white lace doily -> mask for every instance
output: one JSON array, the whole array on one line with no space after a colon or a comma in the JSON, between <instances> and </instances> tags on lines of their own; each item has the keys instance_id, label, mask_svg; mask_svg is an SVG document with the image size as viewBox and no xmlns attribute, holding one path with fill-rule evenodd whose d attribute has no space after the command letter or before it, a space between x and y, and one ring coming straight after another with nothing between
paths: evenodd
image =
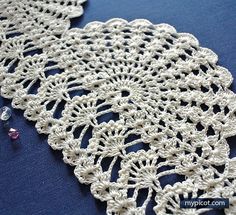
<instances>
[{"instance_id":1,"label":"white lace doily","mask_svg":"<svg viewBox=\"0 0 236 215\"><path fill-rule=\"evenodd\" d=\"M62 33L70 27L70 19L81 16L83 13L83 9L81 5L87 0L22 0L0 0L1 32L0 38L3 36L8 36L14 34L18 34L27 33L34 37L42 37L43 33L47 32L51 35L53 34L57 35Z\"/></svg>"},{"instance_id":2,"label":"white lace doily","mask_svg":"<svg viewBox=\"0 0 236 215\"><path fill-rule=\"evenodd\" d=\"M232 77L228 70L217 65L217 55L207 48L201 48L196 38L190 34L178 33L172 26L165 24L155 25L146 20L135 20L129 23L121 19L113 19L105 23L95 22L90 23L82 29L73 29L65 31L69 19L79 7L73 7L72 13L66 10L62 18L58 18L52 11L53 23L52 35L46 28L47 37L32 33L40 24L31 20L31 11L38 11L37 4L49 9L44 10L54 11L60 4L53 5L53 1L39 0L32 3L23 0L16 4L8 0L0 9L2 15L7 18L0 21L1 54L0 59L0 79L2 96L13 99L12 106L25 110L24 114L27 119L36 121L36 127L39 133L49 134L48 142L53 149L62 150L65 162L75 167L75 174L81 183L90 184L93 195L102 201L107 201L107 215L143 215L150 200L154 196L156 204L154 211L158 214L198 214L210 209L179 209L179 200L184 197L224 197L230 199L230 208L225 210L225 214L236 215L236 158L229 159L229 148L226 138L236 134L236 95L228 89L232 81ZM176 177L180 176L184 179L171 185L163 185L160 181L165 176ZM20 19L9 19L9 14L29 21L29 31L25 32L23 25L16 24ZM144 190L148 192L143 203L138 205L137 200ZM61 1L64 5L70 2L75 6L83 1ZM47 19L44 14L37 17L45 18L46 24L52 17ZM11 11L17 6L15 16ZM81 15L81 7L76 15ZM114 172L118 172L118 176L114 178ZM56 35L63 31L63 36Z\"/></svg>"}]
</instances>

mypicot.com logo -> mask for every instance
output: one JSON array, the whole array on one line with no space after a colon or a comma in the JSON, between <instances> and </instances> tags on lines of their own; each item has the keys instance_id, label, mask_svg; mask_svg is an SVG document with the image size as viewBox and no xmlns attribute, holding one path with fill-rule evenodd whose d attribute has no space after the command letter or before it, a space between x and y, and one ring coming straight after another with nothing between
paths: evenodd
<instances>
[{"instance_id":1,"label":"mypicot.com logo","mask_svg":"<svg viewBox=\"0 0 236 215\"><path fill-rule=\"evenodd\" d=\"M211 208L218 209L229 208L229 199L227 198L193 198L191 199L182 199L180 202L180 207L183 208L198 208L196 209L205 208Z\"/></svg>"}]
</instances>

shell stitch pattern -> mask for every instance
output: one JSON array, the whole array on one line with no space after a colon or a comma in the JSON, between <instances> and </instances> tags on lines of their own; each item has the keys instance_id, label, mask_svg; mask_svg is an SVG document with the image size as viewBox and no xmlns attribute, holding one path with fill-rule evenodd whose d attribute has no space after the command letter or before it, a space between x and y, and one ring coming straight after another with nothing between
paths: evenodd
<instances>
[{"instance_id":1,"label":"shell stitch pattern","mask_svg":"<svg viewBox=\"0 0 236 215\"><path fill-rule=\"evenodd\" d=\"M49 134L48 142L53 149L62 151L65 162L75 167L75 174L81 183L91 184L91 191L96 198L107 202L107 214L114 215L143 215L152 197L156 203L154 210L157 214L200 214L208 209L194 209L188 210L179 208L179 203L182 197L226 197L230 199L230 208L225 210L226 214L234 215L236 208L235 200L236 184L235 158L229 159L229 148L226 138L236 134L236 95L228 89L233 80L228 70L217 65L218 56L207 48L200 47L197 39L189 33L177 33L172 26L165 24L155 25L146 20L141 19L130 22L120 19L112 19L105 23L93 22L80 29L65 30L69 19L75 13L66 13L68 18L65 22L58 21L62 26L49 31L44 26L42 31L48 35L52 31L51 35L47 37L31 36L35 26L26 33L21 28L15 29L10 23L15 21L7 18L16 4L21 15L30 7L36 10L39 3L48 10L52 10L55 1L37 1L24 7L21 2L6 1L0 9L1 13L6 10L6 19L0 21L1 54L0 61L1 96L13 99L12 103L13 107L25 110L24 114L27 119L36 121L36 127L39 133ZM167 176L176 177L176 184L163 184L163 179ZM143 203L138 205L137 200L144 189L147 194ZM12 37L7 36L18 31L23 33ZM82 1L61 1L63 4ZM118 176L114 178L114 171L118 171ZM90 137L88 141L84 141L86 135ZM61 37L55 35L63 32Z\"/></svg>"},{"instance_id":2,"label":"shell stitch pattern","mask_svg":"<svg viewBox=\"0 0 236 215\"><path fill-rule=\"evenodd\" d=\"M18 1L10 0L0 0L1 24L1 31L7 28L8 36L15 33L20 34L29 33L32 37L36 34L41 34L47 31L51 34L61 34L70 27L70 19L81 16L83 13L83 9L81 5L87 0L36 0L32 1L24 0L16 0ZM42 37L42 35L38 35L36 36Z\"/></svg>"}]
</instances>

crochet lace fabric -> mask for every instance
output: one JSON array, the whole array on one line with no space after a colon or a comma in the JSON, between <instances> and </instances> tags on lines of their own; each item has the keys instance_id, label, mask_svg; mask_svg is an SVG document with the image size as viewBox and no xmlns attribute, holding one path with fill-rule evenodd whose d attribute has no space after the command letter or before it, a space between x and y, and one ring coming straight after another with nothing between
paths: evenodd
<instances>
[{"instance_id":1,"label":"crochet lace fabric","mask_svg":"<svg viewBox=\"0 0 236 215\"><path fill-rule=\"evenodd\" d=\"M95 22L90 23L82 29L68 29L69 18L82 14L80 5L83 1L70 0L50 1L45 0L29 1L1 1L0 42L1 47L0 64L0 81L2 97L13 99L12 103L13 107L25 110L24 114L27 119L36 121L36 127L39 133L49 134L48 142L54 150L62 150L65 162L75 167L75 175L81 183L90 184L92 194L99 199L107 202L107 215L143 215L150 201L154 197L156 204L153 210L159 215L174 214L198 214L211 209L181 209L179 203L182 198L207 197L224 197L230 199L230 206L224 213L231 215L236 214L236 158L229 158L230 151L226 138L236 134L236 95L228 89L232 81L232 77L228 70L217 65L217 55L207 48L201 48L196 38L188 33L177 33L172 26L165 24L155 25L146 20L135 20L130 22L120 19L113 19L105 23ZM176 178L176 183L168 184L162 183L168 177ZM141 203L137 201L141 195L146 199Z\"/></svg>"}]
</instances>

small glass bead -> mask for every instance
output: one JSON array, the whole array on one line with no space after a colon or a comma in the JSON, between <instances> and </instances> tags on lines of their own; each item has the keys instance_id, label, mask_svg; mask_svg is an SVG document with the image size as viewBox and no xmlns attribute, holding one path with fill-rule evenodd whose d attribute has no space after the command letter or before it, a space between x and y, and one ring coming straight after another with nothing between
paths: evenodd
<instances>
[{"instance_id":1,"label":"small glass bead","mask_svg":"<svg viewBox=\"0 0 236 215\"><path fill-rule=\"evenodd\" d=\"M13 140L14 140L18 139L20 134L18 130L13 128L10 128L8 134L9 137Z\"/></svg>"},{"instance_id":2,"label":"small glass bead","mask_svg":"<svg viewBox=\"0 0 236 215\"><path fill-rule=\"evenodd\" d=\"M0 118L2 121L6 121L11 117L12 113L11 109L9 107L5 106L1 108L0 111Z\"/></svg>"}]
</instances>

